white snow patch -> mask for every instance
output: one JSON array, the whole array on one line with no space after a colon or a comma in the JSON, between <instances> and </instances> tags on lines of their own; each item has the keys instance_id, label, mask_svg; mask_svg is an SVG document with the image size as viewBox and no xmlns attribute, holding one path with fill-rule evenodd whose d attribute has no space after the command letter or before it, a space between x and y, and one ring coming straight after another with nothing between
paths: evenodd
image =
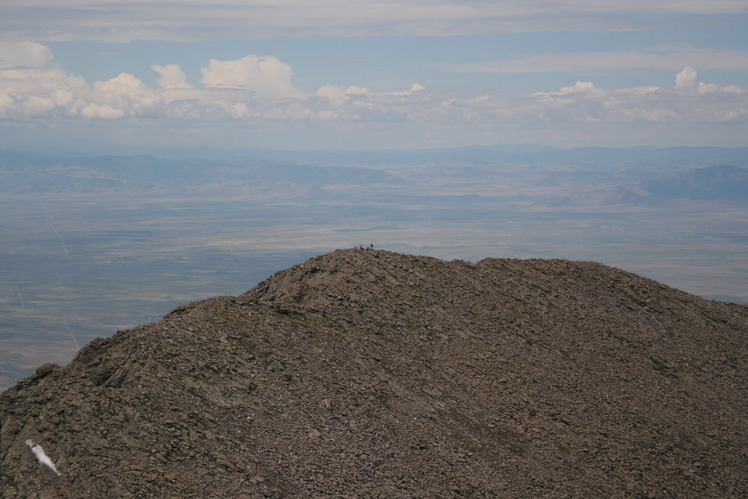
<instances>
[{"instance_id":1,"label":"white snow patch","mask_svg":"<svg viewBox=\"0 0 748 499\"><path fill-rule=\"evenodd\" d=\"M48 467L59 476L62 474L57 470L55 465L52 461L46 454L42 447L40 445L36 445L30 440L26 440L25 444L30 447L32 452L40 463L45 465Z\"/></svg>"}]
</instances>

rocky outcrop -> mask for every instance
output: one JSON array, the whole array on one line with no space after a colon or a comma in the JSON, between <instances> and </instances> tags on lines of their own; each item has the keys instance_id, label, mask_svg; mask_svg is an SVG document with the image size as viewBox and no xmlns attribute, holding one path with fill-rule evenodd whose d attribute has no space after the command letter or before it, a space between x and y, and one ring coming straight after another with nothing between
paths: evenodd
<instances>
[{"instance_id":1,"label":"rocky outcrop","mask_svg":"<svg viewBox=\"0 0 748 499\"><path fill-rule=\"evenodd\" d=\"M748 405L747 397L748 307L705 300L638 276L596 263L555 260L486 259L475 264L353 248L320 256L276 274L241 296L215 298L177 308L160 321L90 343L66 368L44 364L35 374L0 395L0 478L5 497L237 497L328 496L393 497L668 497L736 497L748 495ZM40 444L61 475L40 463L24 441Z\"/></svg>"}]
</instances>

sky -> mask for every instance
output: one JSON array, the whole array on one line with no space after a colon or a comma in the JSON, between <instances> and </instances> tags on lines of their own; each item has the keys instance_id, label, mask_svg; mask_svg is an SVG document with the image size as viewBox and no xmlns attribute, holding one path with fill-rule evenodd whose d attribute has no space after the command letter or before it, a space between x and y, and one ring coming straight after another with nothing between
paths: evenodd
<instances>
[{"instance_id":1,"label":"sky","mask_svg":"<svg viewBox=\"0 0 748 499\"><path fill-rule=\"evenodd\" d=\"M3 0L0 4L0 147L81 147L94 143L131 147L177 147L301 149L412 149L501 144L540 144L561 147L608 146L747 146L748 142L748 2L742 0L426 0L373 1L359 0L225 0L214 2L192 0Z\"/></svg>"}]
</instances>

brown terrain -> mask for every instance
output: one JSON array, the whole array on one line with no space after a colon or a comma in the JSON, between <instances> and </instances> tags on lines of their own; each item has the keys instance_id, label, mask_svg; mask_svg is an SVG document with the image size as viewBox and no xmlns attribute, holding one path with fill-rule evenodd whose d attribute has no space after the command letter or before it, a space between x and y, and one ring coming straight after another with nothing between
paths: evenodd
<instances>
[{"instance_id":1,"label":"brown terrain","mask_svg":"<svg viewBox=\"0 0 748 499\"><path fill-rule=\"evenodd\" d=\"M748 306L705 300L633 274L597 263L556 260L487 259L476 263L404 255L378 250L348 249L320 256L276 274L241 296L213 298L177 308L160 321L91 342L65 368L49 364L0 395L0 483L4 497L606 497L748 497ZM26 441L40 445L59 471L59 475L36 459Z\"/></svg>"}]
</instances>

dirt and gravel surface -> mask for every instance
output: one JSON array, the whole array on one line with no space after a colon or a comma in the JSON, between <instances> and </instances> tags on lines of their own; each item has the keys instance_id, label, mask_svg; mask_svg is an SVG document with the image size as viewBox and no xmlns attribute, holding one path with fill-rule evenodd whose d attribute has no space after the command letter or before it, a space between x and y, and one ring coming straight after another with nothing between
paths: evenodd
<instances>
[{"instance_id":1,"label":"dirt and gravel surface","mask_svg":"<svg viewBox=\"0 0 748 499\"><path fill-rule=\"evenodd\" d=\"M325 254L276 274L242 296L214 298L179 307L160 321L91 342L66 368L47 364L0 396L0 484L6 497L748 497L748 306L705 300L633 274L595 263L558 260L487 259L476 263L397 254L380 250L348 249ZM38 461L26 441L41 445L61 475Z\"/></svg>"}]
</instances>

